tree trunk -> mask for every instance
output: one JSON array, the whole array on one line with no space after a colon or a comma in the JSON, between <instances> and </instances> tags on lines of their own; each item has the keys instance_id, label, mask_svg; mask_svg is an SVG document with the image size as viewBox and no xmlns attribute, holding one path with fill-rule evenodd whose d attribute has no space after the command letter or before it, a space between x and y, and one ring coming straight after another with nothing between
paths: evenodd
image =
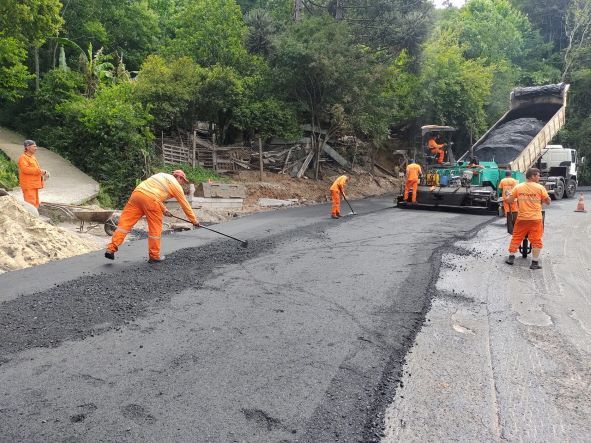
<instances>
[{"instance_id":1,"label":"tree trunk","mask_svg":"<svg viewBox=\"0 0 591 443\"><path fill-rule=\"evenodd\" d=\"M303 0L295 0L294 15L294 21L298 22L301 18L301 13L303 5Z\"/></svg>"},{"instance_id":2,"label":"tree trunk","mask_svg":"<svg viewBox=\"0 0 591 443\"><path fill-rule=\"evenodd\" d=\"M260 134L258 138L259 158L260 176L260 180L262 183L263 179L263 157L262 142Z\"/></svg>"},{"instance_id":3,"label":"tree trunk","mask_svg":"<svg viewBox=\"0 0 591 443\"><path fill-rule=\"evenodd\" d=\"M39 53L39 49L36 45L34 48L34 52L35 74L35 89L36 93L38 93L40 88L40 68Z\"/></svg>"}]
</instances>

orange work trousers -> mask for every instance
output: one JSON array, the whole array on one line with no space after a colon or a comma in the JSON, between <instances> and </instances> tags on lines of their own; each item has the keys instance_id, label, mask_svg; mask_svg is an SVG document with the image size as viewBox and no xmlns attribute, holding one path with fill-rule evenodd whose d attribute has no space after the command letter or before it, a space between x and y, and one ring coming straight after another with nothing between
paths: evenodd
<instances>
[{"instance_id":1,"label":"orange work trousers","mask_svg":"<svg viewBox=\"0 0 591 443\"><path fill-rule=\"evenodd\" d=\"M416 180L407 180L405 184L404 194L403 197L404 201L408 201L408 195L410 190L412 189L412 203L416 202L418 187L418 181Z\"/></svg>"},{"instance_id":2,"label":"orange work trousers","mask_svg":"<svg viewBox=\"0 0 591 443\"><path fill-rule=\"evenodd\" d=\"M37 208L39 208L40 203L39 200L39 189L22 189L23 197L25 201L31 204Z\"/></svg>"},{"instance_id":3,"label":"orange work trousers","mask_svg":"<svg viewBox=\"0 0 591 443\"><path fill-rule=\"evenodd\" d=\"M534 248L540 249L543 247L542 238L544 230L543 220L522 220L518 218L513 228L512 239L509 246L509 251L512 255L517 251L523 240L527 235L533 249Z\"/></svg>"},{"instance_id":4,"label":"orange work trousers","mask_svg":"<svg viewBox=\"0 0 591 443\"><path fill-rule=\"evenodd\" d=\"M340 205L341 201L340 197L340 193L339 191L331 190L332 206L332 210L331 215L334 216L340 216Z\"/></svg>"},{"instance_id":5,"label":"orange work trousers","mask_svg":"<svg viewBox=\"0 0 591 443\"><path fill-rule=\"evenodd\" d=\"M117 228L112 237L111 243L108 244L107 249L111 252L116 252L132 228L142 216L146 217L148 224L148 241L149 257L152 259L160 259L160 246L163 223L163 211L159 201L140 192L134 191L131 195L121 214Z\"/></svg>"},{"instance_id":6,"label":"orange work trousers","mask_svg":"<svg viewBox=\"0 0 591 443\"><path fill-rule=\"evenodd\" d=\"M442 164L444 160L445 151L441 149L437 148L439 149L435 149L431 150L431 154L435 156L436 156L436 161L438 164Z\"/></svg>"}]
</instances>

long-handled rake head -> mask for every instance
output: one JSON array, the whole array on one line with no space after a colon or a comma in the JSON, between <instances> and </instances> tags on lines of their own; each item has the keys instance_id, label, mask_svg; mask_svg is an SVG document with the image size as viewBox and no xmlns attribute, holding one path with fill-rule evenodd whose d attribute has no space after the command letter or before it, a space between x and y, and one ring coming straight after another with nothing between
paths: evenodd
<instances>
[{"instance_id":1,"label":"long-handled rake head","mask_svg":"<svg viewBox=\"0 0 591 443\"><path fill-rule=\"evenodd\" d=\"M199 224L198 227L218 234L229 238L239 242L243 248L247 248L248 246L248 241L242 240L239 239L224 233L218 231L213 229ZM191 223L190 221L180 217L175 216L171 214L171 218L172 217L182 221L189 223Z\"/></svg>"}]
</instances>

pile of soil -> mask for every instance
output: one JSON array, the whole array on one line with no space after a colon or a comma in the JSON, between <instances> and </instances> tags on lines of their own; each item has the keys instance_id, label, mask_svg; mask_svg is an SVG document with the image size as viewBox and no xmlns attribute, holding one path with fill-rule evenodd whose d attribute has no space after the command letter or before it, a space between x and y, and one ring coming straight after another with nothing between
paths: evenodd
<instances>
[{"instance_id":1,"label":"pile of soil","mask_svg":"<svg viewBox=\"0 0 591 443\"><path fill-rule=\"evenodd\" d=\"M21 206L16 199L10 196L2 196L0 200L0 231L2 235L0 242L0 272L21 269L48 262L53 260L67 258L100 249L100 245L81 239L75 234L54 226L32 215Z\"/></svg>"},{"instance_id":2,"label":"pile of soil","mask_svg":"<svg viewBox=\"0 0 591 443\"><path fill-rule=\"evenodd\" d=\"M264 209L257 204L260 198L270 198L283 200L296 199L302 204L324 203L330 201L330 186L337 177L344 174L348 175L349 179L346 189L346 195L352 199L358 199L366 197L381 195L398 191L400 180L389 176L383 176L376 171L376 175L372 175L361 169L356 170L353 174L336 171L323 171L323 177L319 180L304 178L299 179L284 175L264 172L263 181L260 181L260 175L258 171L242 171L232 177L232 181L244 184L247 191L247 198L245 199L243 212L256 212Z\"/></svg>"}]
</instances>

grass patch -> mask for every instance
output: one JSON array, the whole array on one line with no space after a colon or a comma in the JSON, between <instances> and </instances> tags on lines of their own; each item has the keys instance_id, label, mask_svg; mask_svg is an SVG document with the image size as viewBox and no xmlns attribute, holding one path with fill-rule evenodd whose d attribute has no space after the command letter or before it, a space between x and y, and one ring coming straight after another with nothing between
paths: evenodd
<instances>
[{"instance_id":1,"label":"grass patch","mask_svg":"<svg viewBox=\"0 0 591 443\"><path fill-rule=\"evenodd\" d=\"M0 187L10 190L18 185L18 171L17 164L11 161L4 153L0 151Z\"/></svg>"},{"instance_id":2,"label":"grass patch","mask_svg":"<svg viewBox=\"0 0 591 443\"><path fill-rule=\"evenodd\" d=\"M210 180L218 182L228 182L227 178L225 178L216 173L215 171L204 168L200 166L193 167L185 164L181 165L167 165L155 168L155 173L161 172L165 172L171 174L175 170L180 169L184 171L189 181L196 184L206 182Z\"/></svg>"}]
</instances>

